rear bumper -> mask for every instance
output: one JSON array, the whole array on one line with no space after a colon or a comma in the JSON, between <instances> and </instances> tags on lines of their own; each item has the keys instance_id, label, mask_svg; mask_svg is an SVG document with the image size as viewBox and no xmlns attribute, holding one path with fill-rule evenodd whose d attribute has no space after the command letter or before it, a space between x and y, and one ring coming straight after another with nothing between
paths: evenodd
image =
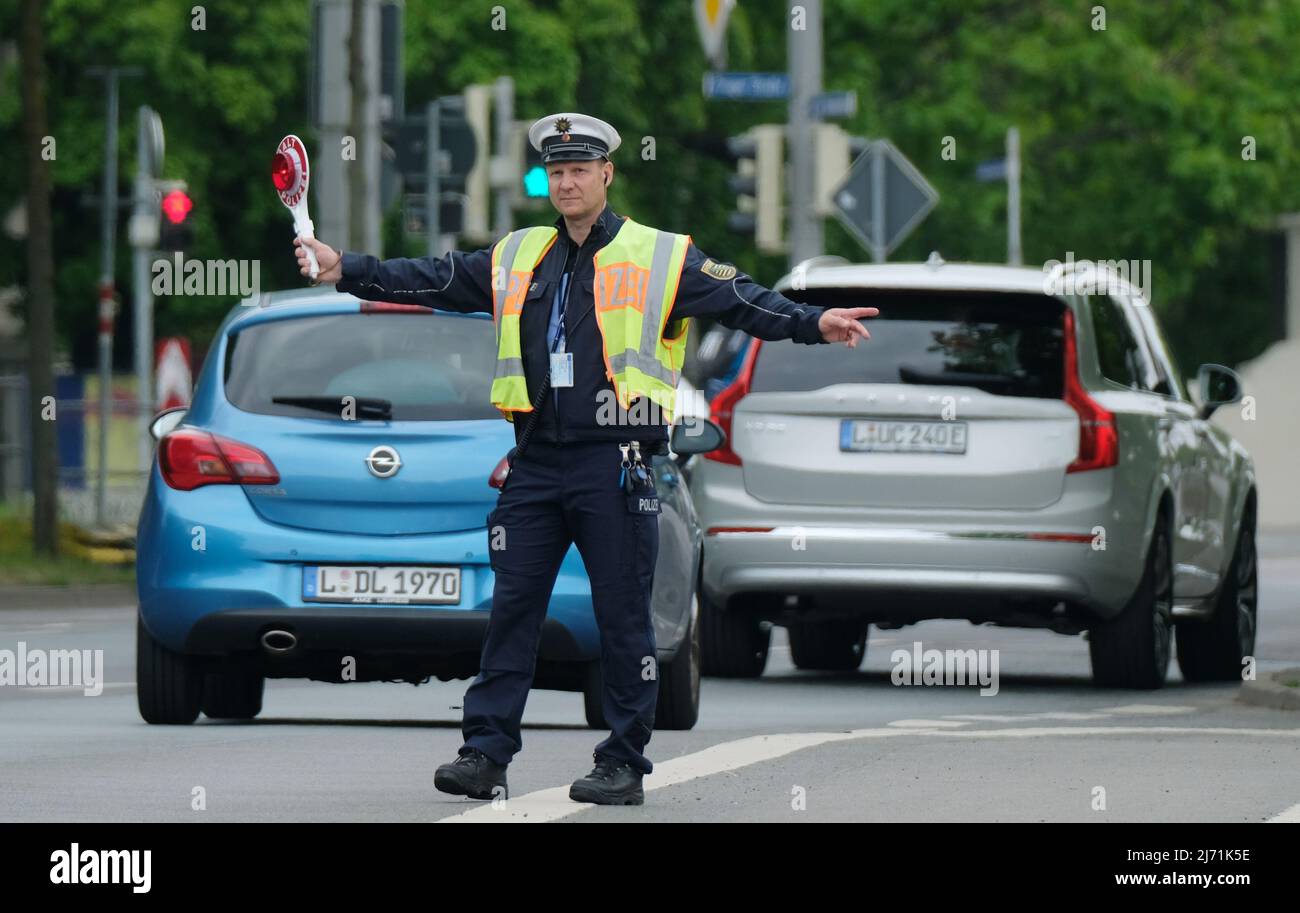
<instances>
[{"instance_id":1,"label":"rear bumper","mask_svg":"<svg viewBox=\"0 0 1300 913\"><path fill-rule=\"evenodd\" d=\"M1108 478L1071 479L1063 498L1049 509L1030 511L982 510L948 511L814 507L764 503L746 494L739 468L710 463L692 477L692 488L705 530L702 581L705 595L719 605L739 595L798 595L877 619L906 621L942 617L988 619L1023 608L1041 613L1058 601L1094 616L1112 617L1127 603L1141 575L1143 548L1131 546L1143 523L1131 521L1110 503Z\"/></svg>"},{"instance_id":2,"label":"rear bumper","mask_svg":"<svg viewBox=\"0 0 1300 913\"><path fill-rule=\"evenodd\" d=\"M928 567L858 564L848 565L722 562L715 579L706 571L706 589L714 598L747 591L775 591L787 586L798 592L833 592L838 590L887 591L913 590L953 594L972 593L1026 597L1047 597L1070 601L1086 601L1089 595L1088 583L1072 574L1016 570L986 570L978 568Z\"/></svg>"},{"instance_id":3,"label":"rear bumper","mask_svg":"<svg viewBox=\"0 0 1300 913\"><path fill-rule=\"evenodd\" d=\"M156 465L139 522L137 541L137 587L141 619L155 639L172 651L216 653L256 649L261 630L249 636L248 629L279 621L300 624L305 642L324 650L345 642L354 650L415 654L432 649L437 656L469 651L477 660L491 607L494 577L488 558L488 538L486 528L429 535L362 536L279 527L256 515L242 491L230 486L205 486L189 492L163 491ZM320 564L447 565L461 567L461 602L455 606L409 606L312 602L303 598L303 566ZM544 637L538 659L599 658L600 645L591 605L590 585L577 549L570 549L556 578L546 627L559 627L566 636Z\"/></svg>"},{"instance_id":4,"label":"rear bumper","mask_svg":"<svg viewBox=\"0 0 1300 913\"><path fill-rule=\"evenodd\" d=\"M233 609L206 614L191 627L182 651L207 668L232 663L271 678L306 678L329 682L406 681L418 683L432 677L446 680L471 678L479 672L479 660L488 617L486 613L389 607L380 610L324 609L317 607L285 607L270 609ZM533 687L563 690L582 690L588 655L567 627L553 619L545 620L533 679ZM281 649L268 650L262 636L273 631L290 633L295 641L286 649L281 635L272 642Z\"/></svg>"},{"instance_id":5,"label":"rear bumper","mask_svg":"<svg viewBox=\"0 0 1300 913\"><path fill-rule=\"evenodd\" d=\"M290 654L346 652L350 653L439 657L468 654L477 661L487 626L488 613L453 610L386 607L373 611L286 607L271 609L234 609L207 614L192 625L184 644L184 653L195 655L225 655L263 652L261 636L269 630L284 630L294 635L298 642ZM568 629L555 619L547 619L543 628L540 655L552 661L583 661L587 656Z\"/></svg>"}]
</instances>

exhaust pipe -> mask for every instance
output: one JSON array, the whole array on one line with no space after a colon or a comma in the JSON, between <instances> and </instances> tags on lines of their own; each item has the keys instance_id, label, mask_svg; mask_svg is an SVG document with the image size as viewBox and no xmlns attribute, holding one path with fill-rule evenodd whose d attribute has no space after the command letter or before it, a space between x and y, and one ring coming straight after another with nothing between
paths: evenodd
<instances>
[{"instance_id":1,"label":"exhaust pipe","mask_svg":"<svg viewBox=\"0 0 1300 913\"><path fill-rule=\"evenodd\" d=\"M271 629L264 633L260 639L263 649L270 654L283 654L293 651L297 645L297 636L288 631L281 629Z\"/></svg>"}]
</instances>

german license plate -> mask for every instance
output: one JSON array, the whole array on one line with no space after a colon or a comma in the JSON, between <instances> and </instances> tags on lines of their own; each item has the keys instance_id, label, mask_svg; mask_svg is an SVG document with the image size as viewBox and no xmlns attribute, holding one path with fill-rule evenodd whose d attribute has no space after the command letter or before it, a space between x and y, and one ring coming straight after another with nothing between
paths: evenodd
<instances>
[{"instance_id":1,"label":"german license plate","mask_svg":"<svg viewBox=\"0 0 1300 913\"><path fill-rule=\"evenodd\" d=\"M840 450L845 451L962 454L966 452L968 427L966 422L948 421L842 420L840 432Z\"/></svg>"},{"instance_id":2,"label":"german license plate","mask_svg":"<svg viewBox=\"0 0 1300 913\"><path fill-rule=\"evenodd\" d=\"M396 566L303 566L303 601L339 602L365 604L459 604L461 596L461 569L457 567L400 565Z\"/></svg>"}]
</instances>

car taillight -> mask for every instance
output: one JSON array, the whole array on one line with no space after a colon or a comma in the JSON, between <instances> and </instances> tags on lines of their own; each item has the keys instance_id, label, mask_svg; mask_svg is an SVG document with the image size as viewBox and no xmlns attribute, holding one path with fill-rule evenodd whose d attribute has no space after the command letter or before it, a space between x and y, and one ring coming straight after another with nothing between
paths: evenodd
<instances>
[{"instance_id":1,"label":"car taillight","mask_svg":"<svg viewBox=\"0 0 1300 913\"><path fill-rule=\"evenodd\" d=\"M1114 415L1091 398L1081 384L1078 368L1078 352L1073 311L1067 307L1064 313L1064 399L1079 415L1080 428L1077 458L1067 468L1067 473L1111 467L1118 465L1118 433Z\"/></svg>"},{"instance_id":2,"label":"car taillight","mask_svg":"<svg viewBox=\"0 0 1300 913\"><path fill-rule=\"evenodd\" d=\"M188 491L208 484L274 484L280 481L278 473L268 457L258 449L246 444L206 432L193 429L184 429L171 432L160 441L158 455L161 474L165 482L172 488Z\"/></svg>"},{"instance_id":3,"label":"car taillight","mask_svg":"<svg viewBox=\"0 0 1300 913\"><path fill-rule=\"evenodd\" d=\"M502 457L492 472L489 476L488 483L491 487L499 489L502 488L509 470L509 464L506 457Z\"/></svg>"},{"instance_id":4,"label":"car taillight","mask_svg":"<svg viewBox=\"0 0 1300 913\"><path fill-rule=\"evenodd\" d=\"M711 419L720 426L727 436L723 446L703 454L705 458L719 462L735 465L741 465L742 461L732 448L732 420L735 406L749 392L754 364L762 341L756 339L751 343L735 380L715 396L710 406Z\"/></svg>"}]
</instances>

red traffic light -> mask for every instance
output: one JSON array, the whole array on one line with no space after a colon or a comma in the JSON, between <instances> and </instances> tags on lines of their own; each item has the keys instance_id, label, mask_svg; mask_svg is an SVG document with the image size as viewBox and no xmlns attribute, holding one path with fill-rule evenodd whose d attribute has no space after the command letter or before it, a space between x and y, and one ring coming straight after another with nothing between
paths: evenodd
<instances>
[{"instance_id":1,"label":"red traffic light","mask_svg":"<svg viewBox=\"0 0 1300 913\"><path fill-rule=\"evenodd\" d=\"M173 190L165 195L160 203L164 213L172 224L179 224L184 221L193 207L191 199L183 190Z\"/></svg>"}]
</instances>

